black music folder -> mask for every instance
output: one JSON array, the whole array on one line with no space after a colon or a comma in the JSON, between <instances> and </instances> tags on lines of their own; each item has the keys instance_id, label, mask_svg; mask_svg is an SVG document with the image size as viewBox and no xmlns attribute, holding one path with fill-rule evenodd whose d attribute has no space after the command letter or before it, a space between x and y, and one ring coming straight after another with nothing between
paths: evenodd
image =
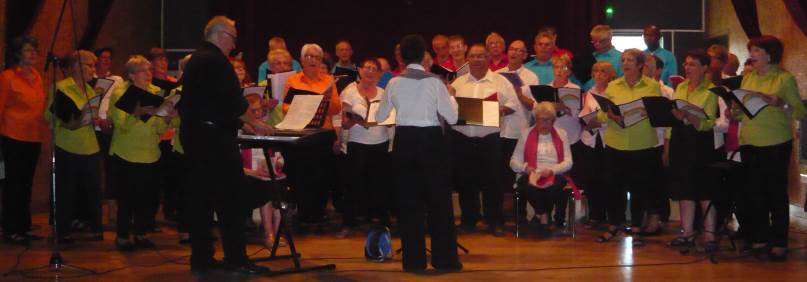
<instances>
[{"instance_id":1,"label":"black music folder","mask_svg":"<svg viewBox=\"0 0 807 282\"><path fill-rule=\"evenodd\" d=\"M341 95L342 90L347 87L351 83L357 81L358 77L358 71L354 69L348 68L338 67L338 66L334 68L333 76L334 76L337 92Z\"/></svg>"},{"instance_id":2,"label":"black music folder","mask_svg":"<svg viewBox=\"0 0 807 282\"><path fill-rule=\"evenodd\" d=\"M55 116L64 122L68 122L81 116L81 110L72 99L63 92L61 90L57 90L53 98L53 101L50 110Z\"/></svg>"},{"instance_id":3,"label":"black music folder","mask_svg":"<svg viewBox=\"0 0 807 282\"><path fill-rule=\"evenodd\" d=\"M130 85L119 100L115 103L115 107L120 109L129 114L133 114L136 106L139 103L141 107L152 106L156 108L161 106L164 102L164 98L149 92L133 85ZM151 116L145 115L139 118L145 123Z\"/></svg>"},{"instance_id":4,"label":"black music folder","mask_svg":"<svg viewBox=\"0 0 807 282\"><path fill-rule=\"evenodd\" d=\"M655 96L651 97L643 97L641 98L648 116L650 123L652 127L671 127L684 124L672 114L672 110L675 106L674 102L662 96Z\"/></svg>"},{"instance_id":5,"label":"black music folder","mask_svg":"<svg viewBox=\"0 0 807 282\"><path fill-rule=\"evenodd\" d=\"M155 78L154 79L153 77L151 85L152 84L160 88L165 91L166 95L172 90L178 87L179 87L179 83L161 79Z\"/></svg>"}]
</instances>

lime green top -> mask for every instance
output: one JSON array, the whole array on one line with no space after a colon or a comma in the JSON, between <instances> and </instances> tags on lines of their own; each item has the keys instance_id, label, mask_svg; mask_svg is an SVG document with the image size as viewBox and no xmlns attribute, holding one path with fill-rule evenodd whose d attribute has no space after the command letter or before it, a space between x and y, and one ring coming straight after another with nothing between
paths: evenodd
<instances>
[{"instance_id":1,"label":"lime green top","mask_svg":"<svg viewBox=\"0 0 807 282\"><path fill-rule=\"evenodd\" d=\"M48 107L44 115L47 122L55 124L54 133L54 144L61 149L70 153L81 155L91 155L99 152L100 150L92 123L73 130L63 127L63 122L60 118L55 118L49 109L54 99L54 93L50 93L48 101ZM84 107L88 100L96 96L92 86L88 84L85 86L88 91L86 95L81 92L75 80L71 76L56 83L57 89L65 94L73 100L80 109Z\"/></svg>"},{"instance_id":2,"label":"lime green top","mask_svg":"<svg viewBox=\"0 0 807 282\"><path fill-rule=\"evenodd\" d=\"M763 75L755 71L744 75L741 86L742 89L760 92L766 95L774 95L783 100L792 110L792 116L788 116L781 108L770 106L763 108L752 120L745 115L742 116L740 133L740 145L769 146L783 143L792 139L792 120L804 118L806 112L799 93L796 81L793 75L777 66L770 66L768 71Z\"/></svg>"},{"instance_id":3,"label":"lime green top","mask_svg":"<svg viewBox=\"0 0 807 282\"><path fill-rule=\"evenodd\" d=\"M694 105L702 108L708 117L700 122L700 126L695 128L697 131L707 131L713 128L715 124L717 116L718 96L710 93L709 89L710 89L716 86L705 78L691 93L688 89L690 80L685 80L679 84L673 96L673 99L684 100Z\"/></svg>"},{"instance_id":4,"label":"lime green top","mask_svg":"<svg viewBox=\"0 0 807 282\"><path fill-rule=\"evenodd\" d=\"M650 124L648 119L643 120L638 123L626 128L623 128L615 122L609 118L605 112L601 111L598 115L598 119L602 122L607 121L607 128L604 135L604 141L607 146L617 150L632 151L647 149L656 146L658 143L657 131ZM623 76L609 83L603 95L612 100L616 105L627 103L643 97L654 96L662 96L658 82L648 77L642 75L639 81L632 87L630 87Z\"/></svg>"},{"instance_id":5,"label":"lime green top","mask_svg":"<svg viewBox=\"0 0 807 282\"><path fill-rule=\"evenodd\" d=\"M122 86L115 89L110 100L110 105L109 116L113 123L113 134L110 147L109 155L115 155L129 162L136 163L154 163L159 159L160 155L159 143L161 134L168 128L164 118L156 116L151 116L145 123L139 118L129 114L114 106L129 87L132 87L131 82L126 82ZM147 91L157 96L161 89L153 85L149 85Z\"/></svg>"}]
</instances>

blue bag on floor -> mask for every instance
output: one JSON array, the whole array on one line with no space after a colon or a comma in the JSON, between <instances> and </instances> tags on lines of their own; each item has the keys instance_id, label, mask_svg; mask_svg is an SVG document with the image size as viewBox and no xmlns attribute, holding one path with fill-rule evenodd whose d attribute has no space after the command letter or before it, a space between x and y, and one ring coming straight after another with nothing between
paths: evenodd
<instances>
[{"instance_id":1,"label":"blue bag on floor","mask_svg":"<svg viewBox=\"0 0 807 282\"><path fill-rule=\"evenodd\" d=\"M365 257L369 260L380 262L383 262L392 258L392 245L390 232L389 228L385 226L371 228L365 243Z\"/></svg>"}]
</instances>

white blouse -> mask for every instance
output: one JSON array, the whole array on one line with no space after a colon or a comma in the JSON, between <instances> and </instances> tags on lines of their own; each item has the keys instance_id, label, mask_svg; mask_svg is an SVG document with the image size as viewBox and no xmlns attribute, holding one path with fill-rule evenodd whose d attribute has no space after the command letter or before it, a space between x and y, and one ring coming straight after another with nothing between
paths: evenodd
<instances>
[{"instance_id":1,"label":"white blouse","mask_svg":"<svg viewBox=\"0 0 807 282\"><path fill-rule=\"evenodd\" d=\"M572 165L572 155L566 132L563 129L555 127L563 143L564 157L563 161L559 162L556 150L552 140L551 134L539 134L538 139L538 146L536 151L537 157L537 169L540 170L550 169L557 175L565 173L571 169ZM526 140L530 132L535 127L531 127L522 131L521 137L519 139L510 160L510 165L514 172L519 173L525 172L528 165L524 157L524 153Z\"/></svg>"}]
</instances>

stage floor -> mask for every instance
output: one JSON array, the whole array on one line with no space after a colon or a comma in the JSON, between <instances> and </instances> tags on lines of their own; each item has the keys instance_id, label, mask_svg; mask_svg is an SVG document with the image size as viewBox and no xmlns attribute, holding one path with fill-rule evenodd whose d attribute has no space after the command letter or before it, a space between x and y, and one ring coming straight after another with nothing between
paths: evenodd
<instances>
[{"instance_id":1,"label":"stage floor","mask_svg":"<svg viewBox=\"0 0 807 282\"><path fill-rule=\"evenodd\" d=\"M470 254L459 255L464 267L463 272L446 274L411 274L401 272L400 256L386 263L369 262L363 258L364 235L356 234L346 239L336 239L332 233L298 236L296 242L304 266L332 263L337 265L335 271L285 275L276 278L242 276L223 273L209 273L201 277L190 274L187 258L189 247L178 245L175 230L165 225L162 232L150 236L158 246L158 250L147 250L126 254L116 251L113 245L114 232L106 231L104 242L91 242L81 241L63 250L62 254L67 263L105 273L71 280L82 281L241 281L270 281L274 279L292 281L422 281L430 280L461 281L497 281L519 279L547 279L553 281L629 281L715 280L720 281L807 281L807 221L792 216L790 238L790 254L788 262L760 262L752 257L727 250L728 244L723 244L723 250L719 255L717 264L712 263L700 254L681 255L678 251L665 246L666 241L674 237L669 230L677 229L677 222L670 223L667 234L649 239L644 247L632 247L632 237L625 236L608 243L600 244L592 241L601 232L585 229L579 224L576 238L572 239L568 234L557 234L549 238L516 238L511 233L500 239L484 233L459 236L459 241L470 250ZM49 246L45 241L34 242L28 251L19 246L0 244L0 271L5 272L14 268L21 253L18 268L22 269L47 264L50 255ZM47 220L46 214L37 214L33 221L41 228L34 233L45 235ZM273 269L289 268L293 265L290 260L261 263ZM247 253L257 257L269 255L257 245L249 245ZM12 281L27 280L19 275L1 276L0 281ZM400 242L395 238L394 247L400 247ZM221 259L220 245L216 256ZM288 253L288 248L283 248L283 253Z\"/></svg>"}]
</instances>

